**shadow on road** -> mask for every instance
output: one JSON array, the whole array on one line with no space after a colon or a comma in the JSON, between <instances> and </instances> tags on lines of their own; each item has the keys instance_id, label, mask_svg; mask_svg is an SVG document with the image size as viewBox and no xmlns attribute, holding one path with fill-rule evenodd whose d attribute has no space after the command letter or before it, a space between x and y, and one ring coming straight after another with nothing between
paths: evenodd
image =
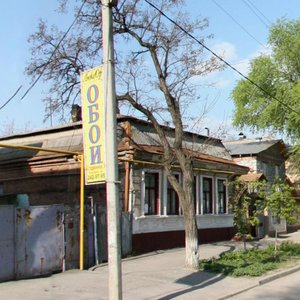
<instances>
[{"instance_id":1,"label":"shadow on road","mask_svg":"<svg viewBox=\"0 0 300 300\"><path fill-rule=\"evenodd\" d=\"M159 300L166 300L175 298L180 296L194 291L200 289L204 288L217 282L223 279L226 276L220 274L216 274L205 272L197 272L188 275L184 277L177 280L176 279L176 283L178 283L191 286L183 290L172 293L163 297L159 298Z\"/></svg>"}]
</instances>

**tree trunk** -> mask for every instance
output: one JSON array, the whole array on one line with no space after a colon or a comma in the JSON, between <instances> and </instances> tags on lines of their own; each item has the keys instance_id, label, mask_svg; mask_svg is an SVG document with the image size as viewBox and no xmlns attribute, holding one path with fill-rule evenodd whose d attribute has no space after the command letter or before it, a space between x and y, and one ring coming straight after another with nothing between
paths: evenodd
<instances>
[{"instance_id":1,"label":"tree trunk","mask_svg":"<svg viewBox=\"0 0 300 300\"><path fill-rule=\"evenodd\" d=\"M245 235L243 235L242 238L244 250L245 252L247 249L247 239Z\"/></svg>"},{"instance_id":2,"label":"tree trunk","mask_svg":"<svg viewBox=\"0 0 300 300\"><path fill-rule=\"evenodd\" d=\"M275 225L275 248L274 246L275 252L275 258L277 255L278 241L278 232L277 225Z\"/></svg>"},{"instance_id":3,"label":"tree trunk","mask_svg":"<svg viewBox=\"0 0 300 300\"><path fill-rule=\"evenodd\" d=\"M198 270L199 266L199 260L198 235L196 222L195 218L187 221L187 219L186 218L185 227L185 245L186 255L185 264L186 268L188 268L194 270Z\"/></svg>"},{"instance_id":4,"label":"tree trunk","mask_svg":"<svg viewBox=\"0 0 300 300\"><path fill-rule=\"evenodd\" d=\"M199 266L199 258L198 235L198 230L196 220L196 214L194 205L193 184L193 176L191 172L185 172L183 178L183 186L184 194L180 196L182 196L181 203L184 217L185 227L185 244L186 254L185 267L194 270L198 270Z\"/></svg>"}]
</instances>

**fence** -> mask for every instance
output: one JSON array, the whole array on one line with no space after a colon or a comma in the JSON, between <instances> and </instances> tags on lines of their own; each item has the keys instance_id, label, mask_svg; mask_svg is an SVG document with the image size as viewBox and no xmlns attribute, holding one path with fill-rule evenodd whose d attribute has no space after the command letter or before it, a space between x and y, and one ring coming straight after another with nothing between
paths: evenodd
<instances>
[{"instance_id":1,"label":"fence","mask_svg":"<svg viewBox=\"0 0 300 300\"><path fill-rule=\"evenodd\" d=\"M0 205L0 281L27 278L49 274L79 267L79 207L71 207L62 205L40 206L18 207L11 205ZM84 248L85 258L84 264L86 268L102 262L107 261L107 230L106 211L97 206L95 210L91 210L91 206L85 206L85 226L84 228L85 234ZM131 221L129 213L122 213L120 218L121 223L122 257L131 253Z\"/></svg>"}]
</instances>

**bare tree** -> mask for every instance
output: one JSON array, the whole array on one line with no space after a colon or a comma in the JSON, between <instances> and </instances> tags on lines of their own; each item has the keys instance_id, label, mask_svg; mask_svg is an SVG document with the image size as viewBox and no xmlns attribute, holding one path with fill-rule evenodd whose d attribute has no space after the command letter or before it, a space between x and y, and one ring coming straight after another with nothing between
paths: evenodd
<instances>
[{"instance_id":1,"label":"bare tree","mask_svg":"<svg viewBox=\"0 0 300 300\"><path fill-rule=\"evenodd\" d=\"M205 54L204 49L186 35L185 30L203 42L211 36L204 36L203 32L208 26L208 19L198 19L192 20L190 16L184 12L184 1L176 0L171 1L161 0L153 1L159 10L155 9L143 0L127 0L120 3L114 11L114 26L116 57L117 91L117 99L121 105L129 105L152 122L164 150L164 168L171 184L177 193L182 209L185 222L186 256L186 266L194 269L198 268L199 255L198 250L198 236L195 213L193 202L193 171L191 157L183 147L184 135L184 123L190 114L187 108L192 104L197 104L196 89L197 77L206 75L222 67L216 59ZM28 74L34 77L44 72L43 79L51 82L47 101L52 103L52 112L74 103L79 94L78 79L79 72L100 62L101 50L101 26L100 1L88 0L77 19L76 28L76 34L70 36L59 48L51 61L47 64L47 57L49 57L62 33L54 28L48 32L45 23L41 21L38 32L31 37L33 44L33 58L27 69ZM175 138L172 144L168 140L161 124L162 120L168 121L174 128ZM172 167L175 161L179 164L183 179L181 185L174 175ZM168 13L182 28L167 20L160 12ZM61 8L65 10L68 0L61 0Z\"/></svg>"}]
</instances>

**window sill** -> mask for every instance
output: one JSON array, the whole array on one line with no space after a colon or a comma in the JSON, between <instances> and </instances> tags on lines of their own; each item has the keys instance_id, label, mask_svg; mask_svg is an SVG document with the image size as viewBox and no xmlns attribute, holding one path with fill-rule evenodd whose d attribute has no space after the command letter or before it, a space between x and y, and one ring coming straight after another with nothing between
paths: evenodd
<instances>
[{"instance_id":1,"label":"window sill","mask_svg":"<svg viewBox=\"0 0 300 300\"><path fill-rule=\"evenodd\" d=\"M143 216L135 217L136 220L141 219L153 219L172 218L183 218L183 215L141 215ZM197 213L196 218L202 217L206 218L213 217L231 217L234 215L230 214L198 214Z\"/></svg>"}]
</instances>

